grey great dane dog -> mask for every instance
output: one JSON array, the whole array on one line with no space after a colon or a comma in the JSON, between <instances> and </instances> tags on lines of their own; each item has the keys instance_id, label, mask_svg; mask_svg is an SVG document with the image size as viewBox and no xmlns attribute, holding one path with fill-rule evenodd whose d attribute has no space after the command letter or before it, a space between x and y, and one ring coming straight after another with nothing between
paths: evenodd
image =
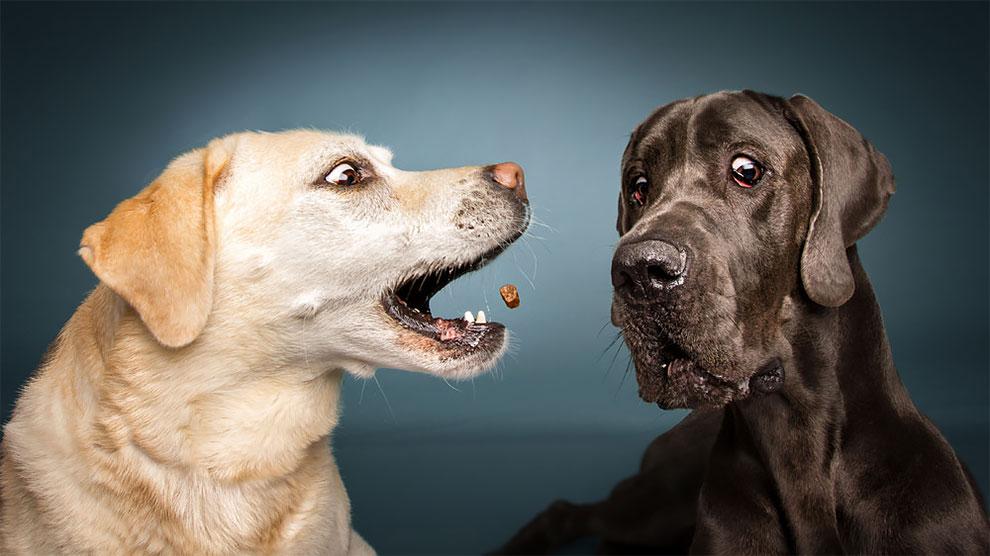
<instances>
[{"instance_id":1,"label":"grey great dane dog","mask_svg":"<svg viewBox=\"0 0 990 556\"><path fill-rule=\"evenodd\" d=\"M606 501L582 506L558 501L527 525L500 552L543 554L586 534L603 538L602 552L692 553L984 553L990 552L990 530L985 507L974 481L935 426L915 408L895 368L878 306L854 244L879 222L896 187L887 159L850 126L803 95L786 99L743 90L681 100L658 109L634 131L624 154L617 228L621 236L613 255L613 323L621 328L634 361L640 397L663 408L693 408L691 415L648 447L640 473L620 483Z\"/></svg>"}]
</instances>

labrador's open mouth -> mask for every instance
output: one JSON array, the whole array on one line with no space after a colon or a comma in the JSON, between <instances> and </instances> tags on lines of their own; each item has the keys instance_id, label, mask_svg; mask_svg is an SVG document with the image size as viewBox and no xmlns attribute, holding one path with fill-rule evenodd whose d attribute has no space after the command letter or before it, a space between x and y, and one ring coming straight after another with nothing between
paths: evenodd
<instances>
[{"instance_id":1,"label":"labrador's open mouth","mask_svg":"<svg viewBox=\"0 0 990 556\"><path fill-rule=\"evenodd\" d=\"M495 335L501 337L505 325L495 322L488 322L482 311L476 316L468 312L460 318L445 318L435 317L431 314L430 301L435 294L458 277L481 268L503 251L506 246L501 246L482 255L470 263L443 268L412 277L399 284L384 296L382 304L387 314L404 327L448 347L470 350L476 348L493 332L500 332Z\"/></svg>"}]
</instances>

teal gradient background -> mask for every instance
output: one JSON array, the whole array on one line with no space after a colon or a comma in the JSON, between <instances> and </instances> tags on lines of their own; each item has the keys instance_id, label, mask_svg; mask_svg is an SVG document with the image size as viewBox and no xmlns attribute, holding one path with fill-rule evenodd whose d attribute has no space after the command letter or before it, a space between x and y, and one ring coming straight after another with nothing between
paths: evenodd
<instances>
[{"instance_id":1,"label":"teal gradient background","mask_svg":"<svg viewBox=\"0 0 990 556\"><path fill-rule=\"evenodd\" d=\"M513 349L494 373L459 384L419 374L382 369L374 381L345 379L341 425L332 443L353 503L355 527L382 553L475 553L493 549L554 498L594 501L636 468L646 443L684 416L639 401L626 352L609 322L610 279L620 156L631 130L656 107L686 96L742 87L785 96L803 92L860 130L892 163L899 187L884 221L859 246L880 302L898 368L917 405L940 426L986 492L990 483L988 348L988 5L984 3L302 3L2 3L2 164L0 186L3 420L42 353L97 280L75 254L83 229L150 182L171 158L227 132L311 127L355 132L395 150L395 165L408 171L513 160L523 166L537 224L529 236L484 270L454 283L434 299L434 314L449 316L480 308L513 331ZM523 305L511 312L499 301L497 287L508 281L519 287Z\"/></svg>"}]
</instances>

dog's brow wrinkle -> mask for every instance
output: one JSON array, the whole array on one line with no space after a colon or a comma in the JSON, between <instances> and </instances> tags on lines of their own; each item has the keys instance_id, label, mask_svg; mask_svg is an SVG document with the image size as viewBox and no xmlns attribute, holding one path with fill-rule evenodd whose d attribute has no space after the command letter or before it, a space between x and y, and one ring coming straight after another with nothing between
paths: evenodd
<instances>
[{"instance_id":1,"label":"dog's brow wrinkle","mask_svg":"<svg viewBox=\"0 0 990 556\"><path fill-rule=\"evenodd\" d=\"M393 153L386 147L375 145L368 145L368 148L373 158L374 158L383 165L387 166L391 166L391 162L393 158Z\"/></svg>"}]
</instances>

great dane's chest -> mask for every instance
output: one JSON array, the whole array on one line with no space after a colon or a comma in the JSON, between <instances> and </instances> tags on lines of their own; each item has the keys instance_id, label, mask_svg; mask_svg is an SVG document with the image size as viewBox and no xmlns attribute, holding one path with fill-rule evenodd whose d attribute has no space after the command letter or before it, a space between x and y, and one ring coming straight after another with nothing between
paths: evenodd
<instances>
[{"instance_id":1,"label":"great dane's chest","mask_svg":"<svg viewBox=\"0 0 990 556\"><path fill-rule=\"evenodd\" d=\"M719 552L752 551L766 553L841 553L842 549L836 516L834 489L839 473L841 455L836 449L838 440L827 421L782 417L780 408L764 403L727 407L721 430L709 460L709 469L700 492L698 520L693 551L715 550Z\"/></svg>"}]
</instances>

